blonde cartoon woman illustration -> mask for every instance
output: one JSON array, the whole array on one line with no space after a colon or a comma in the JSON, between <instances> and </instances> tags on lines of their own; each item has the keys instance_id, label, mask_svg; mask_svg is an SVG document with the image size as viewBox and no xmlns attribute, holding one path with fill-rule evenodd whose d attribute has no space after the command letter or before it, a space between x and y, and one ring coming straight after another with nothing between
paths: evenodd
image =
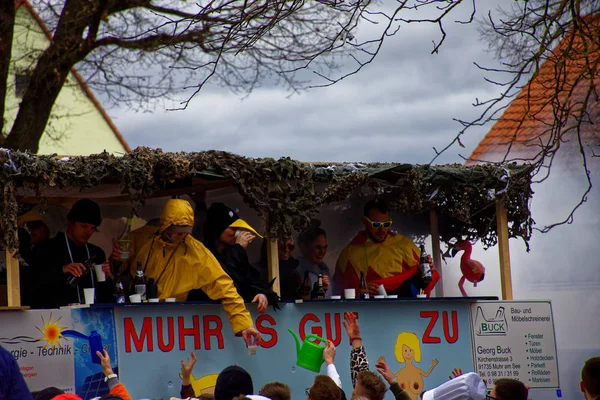
<instances>
[{"instance_id":1,"label":"blonde cartoon woman illustration","mask_svg":"<svg viewBox=\"0 0 600 400\"><path fill-rule=\"evenodd\" d=\"M419 339L416 334L409 332L403 332L398 335L395 347L395 352L396 358L399 363L405 363L404 367L399 370L395 375L401 388L407 392L412 400L417 400L418 396L423 392L423 377L428 377L434 368L439 362L437 359L433 359L431 366L427 372L425 372L413 364L413 362L421 363L421 353Z\"/></svg>"}]
</instances>

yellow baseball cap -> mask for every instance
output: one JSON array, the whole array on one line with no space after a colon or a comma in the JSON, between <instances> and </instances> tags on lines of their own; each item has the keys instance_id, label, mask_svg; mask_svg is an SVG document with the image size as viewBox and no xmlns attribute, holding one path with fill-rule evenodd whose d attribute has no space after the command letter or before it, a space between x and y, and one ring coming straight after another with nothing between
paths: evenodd
<instances>
[{"instance_id":1,"label":"yellow baseball cap","mask_svg":"<svg viewBox=\"0 0 600 400\"><path fill-rule=\"evenodd\" d=\"M242 219L238 219L233 222L233 223L228 226L230 227L243 229L251 232L255 235L262 239L264 237L261 235L245 221Z\"/></svg>"}]
</instances>

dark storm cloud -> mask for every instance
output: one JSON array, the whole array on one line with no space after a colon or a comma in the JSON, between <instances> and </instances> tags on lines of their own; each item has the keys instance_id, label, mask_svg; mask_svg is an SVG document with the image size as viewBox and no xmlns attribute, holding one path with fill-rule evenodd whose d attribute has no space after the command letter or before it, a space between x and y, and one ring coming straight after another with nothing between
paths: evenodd
<instances>
[{"instance_id":1,"label":"dark storm cloud","mask_svg":"<svg viewBox=\"0 0 600 400\"><path fill-rule=\"evenodd\" d=\"M266 86L256 90L244 100L224 90L210 88L196 97L185 111L167 112L159 110L151 114L135 114L120 109L113 113L117 124L132 147L141 146L160 147L167 151L196 151L212 149L224 150L248 156L290 157L310 161L392 161L418 163L429 162L434 154L432 147L441 148L451 140L461 127L452 118L474 118L478 111L471 106L476 98L489 98L499 90L483 80L483 73L472 63L495 64L494 60L484 51L485 45L479 41L476 25L449 24L446 28L449 36L438 54L431 54L432 40L439 40L439 32L434 25L415 25L402 27L395 37L389 38L377 59L358 74L342 81L331 87L314 89L287 98L284 89ZM460 161L458 151L466 157L490 127L471 131L464 141L466 149L453 149L437 161L442 162ZM485 14L485 7L478 11Z\"/></svg>"}]
</instances>

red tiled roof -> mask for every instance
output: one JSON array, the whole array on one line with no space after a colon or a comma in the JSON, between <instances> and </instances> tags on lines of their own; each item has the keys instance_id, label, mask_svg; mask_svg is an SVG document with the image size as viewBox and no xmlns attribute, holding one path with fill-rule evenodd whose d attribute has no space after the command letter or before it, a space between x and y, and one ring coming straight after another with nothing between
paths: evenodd
<instances>
[{"instance_id":1,"label":"red tiled roof","mask_svg":"<svg viewBox=\"0 0 600 400\"><path fill-rule=\"evenodd\" d=\"M71 71L84 92L94 105L105 120L115 135L118 140L127 152L132 152L129 146L102 106L100 104L80 74L79 74L73 66ZM50 32L41 18L30 3L26 0L15 0L15 8L17 9L21 6L25 6L47 36L49 40L53 40L52 32Z\"/></svg>"},{"instance_id":2,"label":"red tiled roof","mask_svg":"<svg viewBox=\"0 0 600 400\"><path fill-rule=\"evenodd\" d=\"M556 107L550 102L555 98L559 99L561 107L571 110L580 109L589 90L593 90L587 105L589 120L581 124L580 135L588 155L600 153L600 104L597 95L600 91L600 16L589 16L582 19L584 34L567 34L529 82L519 93L468 158L467 165L485 161L492 162L505 161L530 162L539 160L540 143L550 143L557 132L553 127L553 122L561 118L555 119ZM572 115L577 113L570 111L571 115L561 129L560 149L556 154L555 160L581 166L581 157L575 127L577 122ZM562 88L558 89L557 70L561 77ZM596 74L593 78L589 70ZM552 96L558 90L558 96Z\"/></svg>"}]
</instances>

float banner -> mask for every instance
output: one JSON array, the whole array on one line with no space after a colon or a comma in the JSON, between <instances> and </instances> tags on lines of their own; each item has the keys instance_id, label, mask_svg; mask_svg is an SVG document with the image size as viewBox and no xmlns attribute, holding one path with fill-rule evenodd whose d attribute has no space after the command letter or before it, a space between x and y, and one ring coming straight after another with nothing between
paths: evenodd
<instances>
[{"instance_id":1,"label":"float banner","mask_svg":"<svg viewBox=\"0 0 600 400\"><path fill-rule=\"evenodd\" d=\"M249 355L243 339L234 336L222 305L159 304L153 305L117 307L114 311L119 359L120 377L134 398L167 398L178 395L181 386L180 371L181 362L194 350L199 360L194 368L192 382L196 395L213 392L217 374L226 367L236 363L248 370L253 379L256 394L265 383L276 381L284 382L292 388L292 398L304 398L306 388L312 384L316 373L297 366L297 344L289 328L299 337L300 347L306 335L312 333L332 341L337 349L335 363L348 398L352 391L349 362L351 346L343 325L344 311L358 314L361 335L373 372L378 359L383 356L402 386L414 400L425 390L435 387L446 381L454 367L470 372L473 368L469 313L470 304L466 302L406 301L369 300L361 301L286 303L281 311L257 316L255 305L248 305L264 340L255 355ZM392 399L392 394L388 392L385 398ZM327 372L323 363L321 373Z\"/></svg>"},{"instance_id":2,"label":"float banner","mask_svg":"<svg viewBox=\"0 0 600 400\"><path fill-rule=\"evenodd\" d=\"M31 311L20 311L2 312L2 322L0 326L0 344L14 356L18 363L22 374L30 390L37 391L52 386L57 387L69 393L74 393L74 345L73 340L63 335L64 331L71 327L71 310L33 310Z\"/></svg>"},{"instance_id":3,"label":"float banner","mask_svg":"<svg viewBox=\"0 0 600 400\"><path fill-rule=\"evenodd\" d=\"M484 302L479 301L471 305L474 364L478 373L485 379L490 389L496 380L502 378L510 378L519 380L533 389L559 388L559 380L552 309L549 301L535 302L531 301L523 302L504 301Z\"/></svg>"}]
</instances>

